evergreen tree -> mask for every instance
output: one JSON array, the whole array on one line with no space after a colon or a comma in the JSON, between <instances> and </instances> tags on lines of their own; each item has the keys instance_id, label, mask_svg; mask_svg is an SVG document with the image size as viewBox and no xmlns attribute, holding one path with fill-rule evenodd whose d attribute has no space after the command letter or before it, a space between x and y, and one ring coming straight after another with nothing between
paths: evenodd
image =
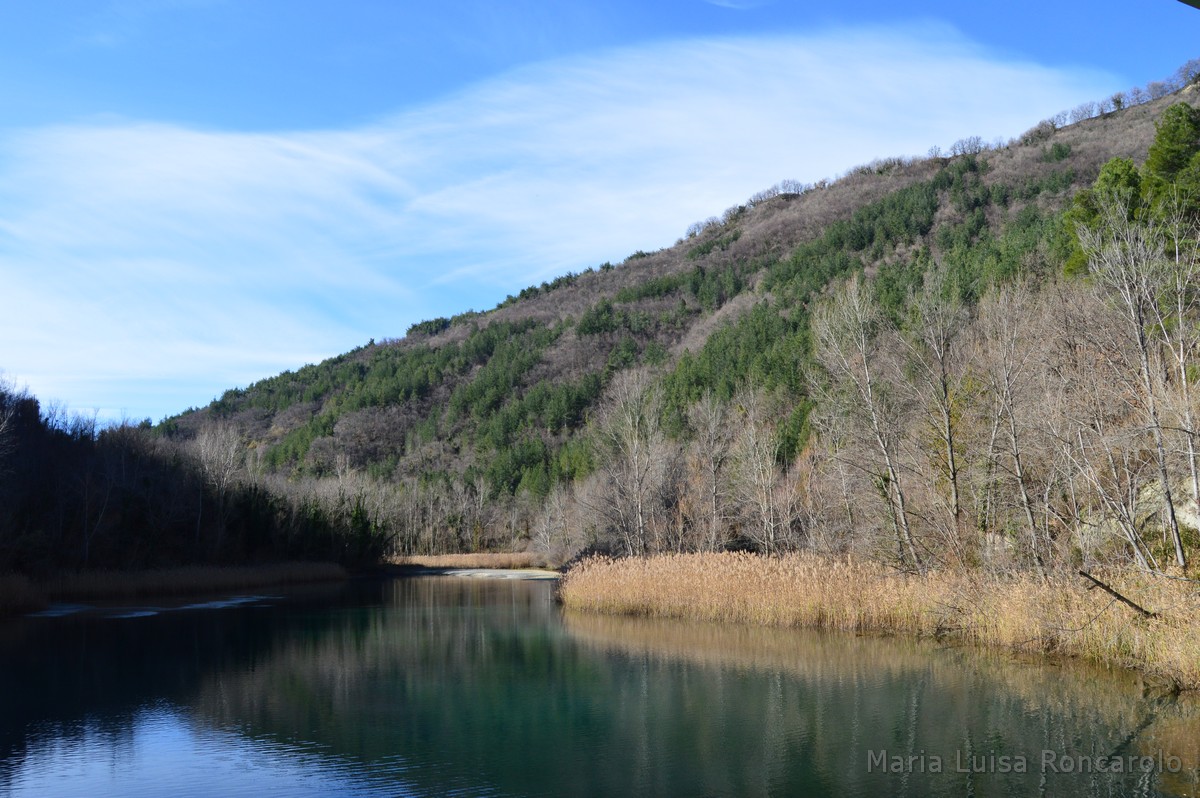
<instances>
[{"instance_id":1,"label":"evergreen tree","mask_svg":"<svg viewBox=\"0 0 1200 798\"><path fill-rule=\"evenodd\" d=\"M1196 194L1200 194L1200 110L1181 102L1173 105L1164 112L1157 126L1157 134L1149 149L1144 169L1143 190L1152 203L1160 203L1172 192L1179 192L1190 200L1189 205L1194 209L1200 208Z\"/></svg>"},{"instance_id":2,"label":"evergreen tree","mask_svg":"<svg viewBox=\"0 0 1200 798\"><path fill-rule=\"evenodd\" d=\"M1157 134L1149 149L1145 167L1147 176L1153 180L1167 182L1173 180L1179 172L1188 166L1194 156L1200 149L1200 110L1180 101L1166 110L1156 126Z\"/></svg>"}]
</instances>

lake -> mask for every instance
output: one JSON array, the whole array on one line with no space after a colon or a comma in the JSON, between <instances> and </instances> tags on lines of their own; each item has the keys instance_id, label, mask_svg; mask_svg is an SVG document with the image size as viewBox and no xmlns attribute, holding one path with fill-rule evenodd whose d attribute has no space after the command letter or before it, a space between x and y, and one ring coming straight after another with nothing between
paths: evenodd
<instances>
[{"instance_id":1,"label":"lake","mask_svg":"<svg viewBox=\"0 0 1200 798\"><path fill-rule=\"evenodd\" d=\"M1200 714L1193 701L1175 698L1124 673L1038 662L918 641L563 614L546 582L430 576L370 581L157 606L72 608L0 623L0 796L674 796L1142 796L1199 794Z\"/></svg>"}]
</instances>

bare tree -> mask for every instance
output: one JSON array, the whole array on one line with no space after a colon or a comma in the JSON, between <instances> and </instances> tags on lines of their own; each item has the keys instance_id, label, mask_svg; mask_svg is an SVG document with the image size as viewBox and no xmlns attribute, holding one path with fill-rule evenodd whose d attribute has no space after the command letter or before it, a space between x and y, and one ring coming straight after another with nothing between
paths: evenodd
<instances>
[{"instance_id":1,"label":"bare tree","mask_svg":"<svg viewBox=\"0 0 1200 798\"><path fill-rule=\"evenodd\" d=\"M1169 363L1167 400L1176 420L1175 430L1182 435L1191 489L1192 511L1200 514L1200 455L1197 450L1196 401L1191 386L1194 377L1188 373L1200 352L1200 328L1197 324L1200 306L1200 225L1185 213L1183 200L1176 191L1168 197L1163 229L1167 242L1160 283L1160 298L1150 308Z\"/></svg>"},{"instance_id":2,"label":"bare tree","mask_svg":"<svg viewBox=\"0 0 1200 798\"><path fill-rule=\"evenodd\" d=\"M959 430L965 400L965 353L962 346L962 335L969 318L944 265L937 263L926 274L922 290L911 299L912 317L904 340L908 355L909 367L904 371L917 408L924 414L926 428L932 432L936 446L923 447L932 457L934 470L947 493L944 537L962 562L964 557L965 531L959 460L962 443Z\"/></svg>"},{"instance_id":3,"label":"bare tree","mask_svg":"<svg viewBox=\"0 0 1200 798\"><path fill-rule=\"evenodd\" d=\"M448 519L449 525L454 531L453 545L455 551L472 551L473 508L475 503L471 494L471 487L462 479L457 477L450 482L448 494L450 509Z\"/></svg>"},{"instance_id":4,"label":"bare tree","mask_svg":"<svg viewBox=\"0 0 1200 798\"><path fill-rule=\"evenodd\" d=\"M396 532L391 545L392 553L400 555L409 555L418 553L423 529L423 504L419 486L416 480L410 477L402 480L390 491L387 511L391 525Z\"/></svg>"},{"instance_id":5,"label":"bare tree","mask_svg":"<svg viewBox=\"0 0 1200 798\"><path fill-rule=\"evenodd\" d=\"M1139 387L1136 347L1131 343L1121 312L1096 291L1076 288L1056 296L1047 316L1058 322L1047 338L1056 344L1048 360L1057 384L1057 396L1048 414L1069 467L1069 485L1081 484L1084 489L1072 497L1074 521L1082 527L1093 528L1102 538L1114 531L1125 540L1136 563L1148 569L1155 565L1153 555L1144 540L1143 528L1149 515L1143 509L1148 486L1153 482L1153 457L1146 453L1145 428L1135 395Z\"/></svg>"},{"instance_id":6,"label":"bare tree","mask_svg":"<svg viewBox=\"0 0 1200 798\"><path fill-rule=\"evenodd\" d=\"M715 551L723 547L728 519L725 473L730 454L731 433L728 406L721 402L708 390L689 410L688 420L694 436L689 457L692 472L697 478L703 508L699 543L701 549Z\"/></svg>"},{"instance_id":7,"label":"bare tree","mask_svg":"<svg viewBox=\"0 0 1200 798\"><path fill-rule=\"evenodd\" d=\"M489 522L489 511L491 506L488 500L488 488L486 480L482 475L477 475L469 482L462 478L456 478L451 481L448 494L449 507L448 524L455 532L454 547L460 551L479 551L485 549Z\"/></svg>"},{"instance_id":8,"label":"bare tree","mask_svg":"<svg viewBox=\"0 0 1200 798\"><path fill-rule=\"evenodd\" d=\"M1151 100L1159 99L1171 93L1173 89L1170 83L1165 81L1152 81L1146 85L1146 92Z\"/></svg>"},{"instance_id":9,"label":"bare tree","mask_svg":"<svg viewBox=\"0 0 1200 798\"><path fill-rule=\"evenodd\" d=\"M1177 70L1174 80L1177 85L1181 87L1185 87L1200 79L1200 59L1191 59Z\"/></svg>"},{"instance_id":10,"label":"bare tree","mask_svg":"<svg viewBox=\"0 0 1200 798\"><path fill-rule=\"evenodd\" d=\"M987 147L980 136L971 136L958 140L951 145L950 152L951 156L968 155L973 155L984 151Z\"/></svg>"},{"instance_id":11,"label":"bare tree","mask_svg":"<svg viewBox=\"0 0 1200 798\"><path fill-rule=\"evenodd\" d=\"M1176 564L1182 569L1187 565L1170 482L1163 428L1152 361L1156 356L1150 336L1162 290L1165 255L1165 241L1160 227L1153 218L1132 219L1128 211L1129 204L1123 196L1100 197L1100 223L1094 227L1081 224L1078 231L1081 244L1088 256L1090 271L1104 287L1124 316L1126 333L1134 345L1138 358L1137 376L1140 382L1140 405L1153 438L1156 462L1169 532L1174 549Z\"/></svg>"},{"instance_id":12,"label":"bare tree","mask_svg":"<svg viewBox=\"0 0 1200 798\"><path fill-rule=\"evenodd\" d=\"M532 542L535 549L541 552L551 559L560 558L568 547L570 534L573 523L572 512L574 503L568 489L560 485L551 490L542 505L533 525L533 537Z\"/></svg>"},{"instance_id":13,"label":"bare tree","mask_svg":"<svg viewBox=\"0 0 1200 798\"><path fill-rule=\"evenodd\" d=\"M654 550L682 552L694 547L692 541L694 535L692 515L688 510L689 495L688 468L683 447L677 443L664 440L658 449L659 466L652 503L654 511L650 519L650 536Z\"/></svg>"},{"instance_id":14,"label":"bare tree","mask_svg":"<svg viewBox=\"0 0 1200 798\"><path fill-rule=\"evenodd\" d=\"M1098 504L1098 517L1111 519L1127 542L1135 561L1144 569L1157 568L1153 554L1145 542L1142 532L1141 498L1147 481L1145 473L1149 464L1141 455L1135 437L1104 409L1104 405L1097 401L1102 386L1098 381L1087 385L1092 397L1085 401L1091 410L1089 420L1075 426L1076 444L1067 450L1074 468L1090 489Z\"/></svg>"},{"instance_id":15,"label":"bare tree","mask_svg":"<svg viewBox=\"0 0 1200 798\"><path fill-rule=\"evenodd\" d=\"M619 533L629 555L642 555L650 550L651 515L656 511L654 500L662 475L664 439L659 420L660 414L658 388L645 370L632 370L616 376L595 423L595 438L601 450L602 460L601 470L606 479L606 489L599 509Z\"/></svg>"},{"instance_id":16,"label":"bare tree","mask_svg":"<svg viewBox=\"0 0 1200 798\"><path fill-rule=\"evenodd\" d=\"M228 497L240 471L244 455L244 448L239 431L229 422L215 421L205 425L195 437L193 449L206 484L212 489L216 499L216 532L214 548L219 551L222 545L228 517ZM197 523L197 543L199 543L200 519L198 514Z\"/></svg>"},{"instance_id":17,"label":"bare tree","mask_svg":"<svg viewBox=\"0 0 1200 798\"><path fill-rule=\"evenodd\" d=\"M906 408L879 373L881 365L881 338L892 332L868 291L856 276L836 291L832 299L817 307L812 324L816 359L824 369L828 380L814 388L823 394L821 404L831 413L838 414L862 428L875 447L879 461L877 466L867 468L885 504L896 539L899 560L921 570L923 563L915 543L899 457L900 435Z\"/></svg>"},{"instance_id":18,"label":"bare tree","mask_svg":"<svg viewBox=\"0 0 1200 798\"><path fill-rule=\"evenodd\" d=\"M734 486L744 520L742 528L745 535L753 541L760 551L772 554L788 547L791 516L786 498L780 489L780 470L777 464L779 446L769 401L761 393L746 391L736 399L738 429L733 448L735 468Z\"/></svg>"},{"instance_id":19,"label":"bare tree","mask_svg":"<svg viewBox=\"0 0 1200 798\"><path fill-rule=\"evenodd\" d=\"M4 474L8 457L14 447L14 436L19 403L24 397L15 388L12 382L0 372L0 475Z\"/></svg>"},{"instance_id":20,"label":"bare tree","mask_svg":"<svg viewBox=\"0 0 1200 798\"><path fill-rule=\"evenodd\" d=\"M1003 442L990 452L1004 449L1003 468L1015 490L1019 507L1029 541L1030 553L1039 572L1045 577L1046 533L1039 524L1035 498L1037 491L1029 465L1034 434L1030 430L1030 417L1036 413L1035 369L1040 355L1038 344L1045 331L1038 328L1031 292L1021 284L1000 287L988 294L981 304L978 327L985 367L989 412L995 420L992 441L998 439Z\"/></svg>"}]
</instances>

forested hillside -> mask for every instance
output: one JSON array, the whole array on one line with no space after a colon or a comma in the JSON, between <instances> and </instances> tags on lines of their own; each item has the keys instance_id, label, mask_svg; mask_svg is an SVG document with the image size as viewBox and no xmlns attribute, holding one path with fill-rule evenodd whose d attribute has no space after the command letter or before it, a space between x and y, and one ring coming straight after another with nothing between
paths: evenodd
<instances>
[{"instance_id":1,"label":"forested hillside","mask_svg":"<svg viewBox=\"0 0 1200 798\"><path fill-rule=\"evenodd\" d=\"M151 429L95 429L77 419L47 417L34 400L10 389L2 396L8 430L0 563L26 570L97 564L240 559L281 554L359 559L394 554L530 547L559 562L586 548L632 553L733 548L859 550L916 570L934 564L1050 567L1054 564L1130 559L1148 568L1183 562L1197 549L1196 352L1200 306L1196 225L1200 215L1200 63L1192 62L1169 82L1078 107L1003 143L969 137L922 158L883 158L816 186L787 181L688 229L675 245L529 287L490 310L416 323L405 334L235 390Z\"/></svg>"}]
</instances>

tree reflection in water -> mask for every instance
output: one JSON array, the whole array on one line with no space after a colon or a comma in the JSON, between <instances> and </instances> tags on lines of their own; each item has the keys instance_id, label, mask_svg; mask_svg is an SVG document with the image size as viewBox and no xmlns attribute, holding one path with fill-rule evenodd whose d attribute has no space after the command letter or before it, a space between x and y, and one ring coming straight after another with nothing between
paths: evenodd
<instances>
[{"instance_id":1,"label":"tree reflection in water","mask_svg":"<svg viewBox=\"0 0 1200 798\"><path fill-rule=\"evenodd\" d=\"M1080 667L1015 662L1003 656L902 640L562 614L548 584L428 577L358 584L344 590L218 611L171 611L149 617L32 619L0 629L0 679L23 688L0 696L0 787L18 796L39 764L73 746L81 760L117 763L145 783L154 766L146 752L181 763L164 780L205 772L230 790L255 790L253 779L221 781L221 767L259 773L262 782L299 794L315 783L334 794L595 795L1030 795L1183 794L1194 790L1200 714L1187 701L1148 697L1135 678ZM1086 756L1167 751L1192 772L1141 777L1041 775L1041 749ZM958 753L1028 756L1032 774L886 773L868 769L868 751L941 757L952 772ZM64 794L88 791L85 783L60 779Z\"/></svg>"}]
</instances>

